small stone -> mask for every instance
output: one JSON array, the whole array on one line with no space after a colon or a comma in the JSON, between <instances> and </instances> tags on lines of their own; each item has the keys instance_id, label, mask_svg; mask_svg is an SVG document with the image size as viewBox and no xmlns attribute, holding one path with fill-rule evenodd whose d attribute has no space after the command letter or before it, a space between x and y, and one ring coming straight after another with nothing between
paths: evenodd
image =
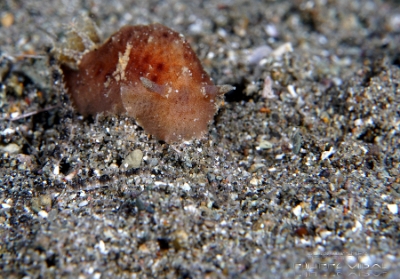
<instances>
[{"instance_id":1,"label":"small stone","mask_svg":"<svg viewBox=\"0 0 400 279\"><path fill-rule=\"evenodd\" d=\"M54 164L53 173L55 175L59 175L60 171L59 166L57 163L55 166Z\"/></svg>"},{"instance_id":2,"label":"small stone","mask_svg":"<svg viewBox=\"0 0 400 279\"><path fill-rule=\"evenodd\" d=\"M187 233L183 230L177 230L173 235L175 236L173 241L172 242L173 247L177 250L188 248L189 244L189 237Z\"/></svg>"},{"instance_id":3,"label":"small stone","mask_svg":"<svg viewBox=\"0 0 400 279\"><path fill-rule=\"evenodd\" d=\"M156 181L155 180L154 185L159 187L160 186L167 186L168 184L168 183L161 181Z\"/></svg>"},{"instance_id":4,"label":"small stone","mask_svg":"<svg viewBox=\"0 0 400 279\"><path fill-rule=\"evenodd\" d=\"M287 88L289 93L292 98L297 98L298 96L298 95L295 89L294 85L288 85Z\"/></svg>"},{"instance_id":5,"label":"small stone","mask_svg":"<svg viewBox=\"0 0 400 279\"><path fill-rule=\"evenodd\" d=\"M336 152L336 151L332 146L329 151L325 151L321 153L321 155L320 160L322 161L326 159Z\"/></svg>"},{"instance_id":6,"label":"small stone","mask_svg":"<svg viewBox=\"0 0 400 279\"><path fill-rule=\"evenodd\" d=\"M40 204L42 207L46 207L51 206L51 196L49 195L44 195L40 197Z\"/></svg>"},{"instance_id":7,"label":"small stone","mask_svg":"<svg viewBox=\"0 0 400 279\"><path fill-rule=\"evenodd\" d=\"M4 203L0 204L2 205L2 208L11 208L11 205Z\"/></svg>"},{"instance_id":8,"label":"small stone","mask_svg":"<svg viewBox=\"0 0 400 279\"><path fill-rule=\"evenodd\" d=\"M285 154L281 153L283 154L278 154L274 157L276 158L274 159L281 160L285 157Z\"/></svg>"},{"instance_id":9,"label":"small stone","mask_svg":"<svg viewBox=\"0 0 400 279\"><path fill-rule=\"evenodd\" d=\"M300 204L298 205L292 209L293 214L297 216L296 217L300 218L299 217L301 216L302 208Z\"/></svg>"},{"instance_id":10,"label":"small stone","mask_svg":"<svg viewBox=\"0 0 400 279\"><path fill-rule=\"evenodd\" d=\"M27 169L26 168L25 164L18 164L18 168L17 166L18 170L24 171L23 170Z\"/></svg>"},{"instance_id":11,"label":"small stone","mask_svg":"<svg viewBox=\"0 0 400 279\"><path fill-rule=\"evenodd\" d=\"M6 136L11 135L13 135L15 133L15 129L9 128L4 129L6 130L0 131L0 135Z\"/></svg>"},{"instance_id":12,"label":"small stone","mask_svg":"<svg viewBox=\"0 0 400 279\"><path fill-rule=\"evenodd\" d=\"M251 165L249 169L249 172L253 173L257 171L259 169L265 167L265 165L261 163L256 163L252 165Z\"/></svg>"},{"instance_id":13,"label":"small stone","mask_svg":"<svg viewBox=\"0 0 400 279\"><path fill-rule=\"evenodd\" d=\"M353 228L352 229L353 232L361 231L363 227L361 223L357 220L356 220Z\"/></svg>"},{"instance_id":14,"label":"small stone","mask_svg":"<svg viewBox=\"0 0 400 279\"><path fill-rule=\"evenodd\" d=\"M184 191L190 191L191 189L190 185L188 183L184 183L181 187Z\"/></svg>"},{"instance_id":15,"label":"small stone","mask_svg":"<svg viewBox=\"0 0 400 279\"><path fill-rule=\"evenodd\" d=\"M109 252L106 249L105 244L101 239L98 244L97 243L96 248L98 248L100 253L102 254L106 254Z\"/></svg>"},{"instance_id":16,"label":"small stone","mask_svg":"<svg viewBox=\"0 0 400 279\"><path fill-rule=\"evenodd\" d=\"M0 22L1 21L2 26L7 28L11 26L14 22L14 17L12 13L7 12L5 13L1 16Z\"/></svg>"},{"instance_id":17,"label":"small stone","mask_svg":"<svg viewBox=\"0 0 400 279\"><path fill-rule=\"evenodd\" d=\"M253 177L250 181L250 184L253 186L258 186L258 179L254 177L254 179Z\"/></svg>"},{"instance_id":18,"label":"small stone","mask_svg":"<svg viewBox=\"0 0 400 279\"><path fill-rule=\"evenodd\" d=\"M14 143L11 143L5 146L0 146L0 150L1 150L6 153L13 154L19 153L20 149L21 149L20 146Z\"/></svg>"},{"instance_id":19,"label":"small stone","mask_svg":"<svg viewBox=\"0 0 400 279\"><path fill-rule=\"evenodd\" d=\"M137 149L136 149L128 155L125 159L122 164L123 167L127 169L132 168L139 168L141 164L143 156L143 152L141 150Z\"/></svg>"},{"instance_id":20,"label":"small stone","mask_svg":"<svg viewBox=\"0 0 400 279\"><path fill-rule=\"evenodd\" d=\"M150 161L150 166L152 166L153 167L158 165L158 159L156 158L152 158Z\"/></svg>"},{"instance_id":21,"label":"small stone","mask_svg":"<svg viewBox=\"0 0 400 279\"><path fill-rule=\"evenodd\" d=\"M321 237L321 238L325 239L333 234L332 233L332 232L327 230L323 230L319 233Z\"/></svg>"},{"instance_id":22,"label":"small stone","mask_svg":"<svg viewBox=\"0 0 400 279\"><path fill-rule=\"evenodd\" d=\"M83 207L88 205L89 202L86 200L83 201L78 204L79 207Z\"/></svg>"},{"instance_id":23,"label":"small stone","mask_svg":"<svg viewBox=\"0 0 400 279\"><path fill-rule=\"evenodd\" d=\"M264 140L259 143L259 148L261 149L268 150L266 149L270 149L274 146L273 145L271 142Z\"/></svg>"},{"instance_id":24,"label":"small stone","mask_svg":"<svg viewBox=\"0 0 400 279\"><path fill-rule=\"evenodd\" d=\"M387 207L392 214L398 214L398 205L396 204L387 204Z\"/></svg>"},{"instance_id":25,"label":"small stone","mask_svg":"<svg viewBox=\"0 0 400 279\"><path fill-rule=\"evenodd\" d=\"M40 210L40 199L36 197L35 197L31 199L31 207L34 212L39 212Z\"/></svg>"},{"instance_id":26,"label":"small stone","mask_svg":"<svg viewBox=\"0 0 400 279\"><path fill-rule=\"evenodd\" d=\"M292 139L293 148L292 151L294 154L298 154L300 152L301 146L303 142L301 133L298 131L296 131L293 136Z\"/></svg>"},{"instance_id":27,"label":"small stone","mask_svg":"<svg viewBox=\"0 0 400 279\"><path fill-rule=\"evenodd\" d=\"M45 210L42 210L38 212L38 215L43 218L46 218L47 220L48 214Z\"/></svg>"},{"instance_id":28,"label":"small stone","mask_svg":"<svg viewBox=\"0 0 400 279\"><path fill-rule=\"evenodd\" d=\"M362 126L364 123L362 119L357 119L354 121L354 125L357 126Z\"/></svg>"}]
</instances>

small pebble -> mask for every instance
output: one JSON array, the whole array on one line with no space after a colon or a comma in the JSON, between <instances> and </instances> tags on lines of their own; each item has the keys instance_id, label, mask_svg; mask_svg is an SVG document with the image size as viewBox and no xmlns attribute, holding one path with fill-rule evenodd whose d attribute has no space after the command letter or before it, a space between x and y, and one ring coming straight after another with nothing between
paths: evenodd
<instances>
[{"instance_id":1,"label":"small pebble","mask_svg":"<svg viewBox=\"0 0 400 279\"><path fill-rule=\"evenodd\" d=\"M258 186L258 179L254 177L254 179L253 177L250 181L250 184L254 186Z\"/></svg>"},{"instance_id":2,"label":"small pebble","mask_svg":"<svg viewBox=\"0 0 400 279\"><path fill-rule=\"evenodd\" d=\"M188 183L184 183L181 187L184 191L190 191L191 189L190 185Z\"/></svg>"},{"instance_id":3,"label":"small pebble","mask_svg":"<svg viewBox=\"0 0 400 279\"><path fill-rule=\"evenodd\" d=\"M158 165L158 159L156 158L152 158L150 161L150 166L152 166L153 167Z\"/></svg>"},{"instance_id":4,"label":"small pebble","mask_svg":"<svg viewBox=\"0 0 400 279\"><path fill-rule=\"evenodd\" d=\"M88 205L89 202L86 200L81 202L80 202L78 206L80 207L84 207L84 206Z\"/></svg>"},{"instance_id":5,"label":"small pebble","mask_svg":"<svg viewBox=\"0 0 400 279\"><path fill-rule=\"evenodd\" d=\"M398 205L396 204L387 204L387 207L392 214L398 214Z\"/></svg>"},{"instance_id":6,"label":"small pebble","mask_svg":"<svg viewBox=\"0 0 400 279\"><path fill-rule=\"evenodd\" d=\"M302 209L301 205L298 205L292 209L293 214L297 216L295 217L298 217L298 219L301 215Z\"/></svg>"},{"instance_id":7,"label":"small pebble","mask_svg":"<svg viewBox=\"0 0 400 279\"><path fill-rule=\"evenodd\" d=\"M59 169L60 171L59 166L58 164L56 165L54 165L53 172L54 175L59 175L60 172Z\"/></svg>"},{"instance_id":8,"label":"small pebble","mask_svg":"<svg viewBox=\"0 0 400 279\"><path fill-rule=\"evenodd\" d=\"M19 153L19 152L21 148L20 146L14 143L11 143L5 146L0 146L0 150L2 150L2 151L10 154L14 154Z\"/></svg>"},{"instance_id":9,"label":"small pebble","mask_svg":"<svg viewBox=\"0 0 400 279\"><path fill-rule=\"evenodd\" d=\"M6 136L9 135L13 135L15 133L15 129L9 128L8 128L4 129L4 130L0 132L0 135Z\"/></svg>"},{"instance_id":10,"label":"small pebble","mask_svg":"<svg viewBox=\"0 0 400 279\"><path fill-rule=\"evenodd\" d=\"M253 173L257 171L259 169L265 167L265 165L261 163L256 163L252 165L251 165L249 169L249 172Z\"/></svg>"},{"instance_id":11,"label":"small pebble","mask_svg":"<svg viewBox=\"0 0 400 279\"><path fill-rule=\"evenodd\" d=\"M297 98L298 96L298 95L295 89L294 85L289 85L287 86L288 92L289 92L291 97L293 98Z\"/></svg>"},{"instance_id":12,"label":"small pebble","mask_svg":"<svg viewBox=\"0 0 400 279\"><path fill-rule=\"evenodd\" d=\"M136 149L128 155L125 159L122 164L123 167L128 169L129 168L139 168L141 164L143 156L143 152L141 150L137 149Z\"/></svg>"},{"instance_id":13,"label":"small pebble","mask_svg":"<svg viewBox=\"0 0 400 279\"><path fill-rule=\"evenodd\" d=\"M2 26L7 28L11 26L14 22L14 18L13 14L12 14L8 12L4 13L1 17L0 21L1 21Z\"/></svg>"},{"instance_id":14,"label":"small pebble","mask_svg":"<svg viewBox=\"0 0 400 279\"><path fill-rule=\"evenodd\" d=\"M321 237L321 238L325 239L333 234L331 233L333 232L326 230L324 230L319 233Z\"/></svg>"},{"instance_id":15,"label":"small pebble","mask_svg":"<svg viewBox=\"0 0 400 279\"><path fill-rule=\"evenodd\" d=\"M36 197L35 197L31 199L31 207L34 212L39 212L40 210L40 199Z\"/></svg>"},{"instance_id":16,"label":"small pebble","mask_svg":"<svg viewBox=\"0 0 400 279\"><path fill-rule=\"evenodd\" d=\"M278 154L274 157L276 158L274 159L281 160L285 157L285 154Z\"/></svg>"},{"instance_id":17,"label":"small pebble","mask_svg":"<svg viewBox=\"0 0 400 279\"><path fill-rule=\"evenodd\" d=\"M44 195L40 197L40 205L43 207L51 206L51 201L52 203L51 196L49 195Z\"/></svg>"},{"instance_id":18,"label":"small pebble","mask_svg":"<svg viewBox=\"0 0 400 279\"><path fill-rule=\"evenodd\" d=\"M300 151L302 143L303 142L301 133L298 131L296 131L293 136L292 139L293 148L292 151L294 154L298 154Z\"/></svg>"},{"instance_id":19,"label":"small pebble","mask_svg":"<svg viewBox=\"0 0 400 279\"><path fill-rule=\"evenodd\" d=\"M184 249L189 247L189 237L187 233L184 230L180 229L181 230L177 230L174 234L175 238L172 242L173 245L176 250Z\"/></svg>"},{"instance_id":20,"label":"small pebble","mask_svg":"<svg viewBox=\"0 0 400 279\"><path fill-rule=\"evenodd\" d=\"M261 149L268 150L266 149L270 149L274 146L273 145L271 142L264 140L259 143L259 148Z\"/></svg>"},{"instance_id":21,"label":"small pebble","mask_svg":"<svg viewBox=\"0 0 400 279\"><path fill-rule=\"evenodd\" d=\"M322 161L326 159L336 152L336 151L332 146L329 151L325 151L321 153L321 159L320 157L321 161Z\"/></svg>"},{"instance_id":22,"label":"small pebble","mask_svg":"<svg viewBox=\"0 0 400 279\"><path fill-rule=\"evenodd\" d=\"M107 251L105 247L105 244L101 239L98 244L96 246L99 250L101 254L107 254Z\"/></svg>"},{"instance_id":23,"label":"small pebble","mask_svg":"<svg viewBox=\"0 0 400 279\"><path fill-rule=\"evenodd\" d=\"M38 215L43 218L46 218L47 220L48 214L45 210L42 210L38 212Z\"/></svg>"}]
</instances>

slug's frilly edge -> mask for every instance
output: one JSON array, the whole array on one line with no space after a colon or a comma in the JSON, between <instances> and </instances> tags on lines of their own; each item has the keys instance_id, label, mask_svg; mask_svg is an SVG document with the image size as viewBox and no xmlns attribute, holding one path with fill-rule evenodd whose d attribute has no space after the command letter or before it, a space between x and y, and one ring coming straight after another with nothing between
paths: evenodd
<instances>
[{"instance_id":1,"label":"slug's frilly edge","mask_svg":"<svg viewBox=\"0 0 400 279\"><path fill-rule=\"evenodd\" d=\"M160 140L170 143L199 138L207 131L208 124L213 118L218 108L218 99L233 88L227 85L217 87L203 68L199 60L189 44L182 35L160 24L150 24L152 25L125 26L115 33L100 47L93 43L99 41L92 27L86 27L89 32L78 32L73 30L70 34L71 39L66 48L61 49L59 59L64 76L64 83L78 111L83 115L94 115L102 112L120 114L126 113L134 118L145 131Z\"/></svg>"}]
</instances>

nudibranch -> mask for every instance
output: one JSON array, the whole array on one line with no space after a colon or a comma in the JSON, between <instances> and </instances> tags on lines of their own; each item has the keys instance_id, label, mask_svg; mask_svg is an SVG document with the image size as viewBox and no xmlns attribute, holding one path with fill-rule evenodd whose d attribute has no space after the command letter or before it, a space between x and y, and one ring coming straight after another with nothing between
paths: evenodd
<instances>
[{"instance_id":1,"label":"nudibranch","mask_svg":"<svg viewBox=\"0 0 400 279\"><path fill-rule=\"evenodd\" d=\"M125 26L115 33L99 47L98 43L99 39L93 26L87 25L85 32L74 30L70 32L67 45L60 51L59 58L64 78L64 83L79 113L83 115L94 115L102 112L120 114L126 113L134 118L139 125L148 133L163 141L170 143L199 138L207 131L208 125L218 110L218 105L220 98L233 88L228 85L216 86L210 77L204 70L197 56L183 36L167 27L160 24L150 25Z\"/></svg>"}]
</instances>

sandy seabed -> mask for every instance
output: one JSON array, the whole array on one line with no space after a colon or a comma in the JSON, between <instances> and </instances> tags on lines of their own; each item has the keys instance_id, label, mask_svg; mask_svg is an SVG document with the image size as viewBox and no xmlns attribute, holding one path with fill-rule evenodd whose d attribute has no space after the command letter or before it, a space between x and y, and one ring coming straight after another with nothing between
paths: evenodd
<instances>
[{"instance_id":1,"label":"sandy seabed","mask_svg":"<svg viewBox=\"0 0 400 279\"><path fill-rule=\"evenodd\" d=\"M131 2L81 1L9 1L0 2L0 278L321 278L398 278L400 242L398 205L400 200L399 148L400 144L400 6L398 1L347 1L343 0L297 1L196 1L187 4L179 0ZM77 113L63 87L62 75L51 49L64 41L66 32L88 15L97 25L104 39L123 26L159 22L185 35L216 84L231 84L237 89L227 94L205 137L188 143L169 145L150 136L127 116L100 115L85 118Z\"/></svg>"}]
</instances>

